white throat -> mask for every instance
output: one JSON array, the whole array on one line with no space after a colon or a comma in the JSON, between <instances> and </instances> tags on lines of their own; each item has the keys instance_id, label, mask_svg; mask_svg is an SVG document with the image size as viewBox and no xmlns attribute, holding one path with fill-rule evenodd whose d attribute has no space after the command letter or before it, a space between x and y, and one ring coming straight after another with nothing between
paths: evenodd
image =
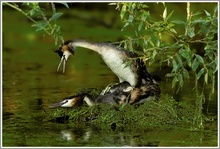
<instances>
[{"instance_id":1,"label":"white throat","mask_svg":"<svg viewBox=\"0 0 220 149\"><path fill-rule=\"evenodd\" d=\"M64 57L66 61L67 61L70 55L73 55L68 51L64 51L63 54Z\"/></svg>"},{"instance_id":2,"label":"white throat","mask_svg":"<svg viewBox=\"0 0 220 149\"><path fill-rule=\"evenodd\" d=\"M84 100L89 106L94 106L95 104L91 99L86 96L85 95Z\"/></svg>"}]
</instances>

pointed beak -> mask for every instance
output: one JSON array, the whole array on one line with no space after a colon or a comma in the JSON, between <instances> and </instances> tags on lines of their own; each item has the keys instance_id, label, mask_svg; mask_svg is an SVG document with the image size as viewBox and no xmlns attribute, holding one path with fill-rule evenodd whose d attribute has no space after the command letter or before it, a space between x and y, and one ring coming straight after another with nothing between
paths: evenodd
<instances>
[{"instance_id":1,"label":"pointed beak","mask_svg":"<svg viewBox=\"0 0 220 149\"><path fill-rule=\"evenodd\" d=\"M67 61L70 55L74 55L68 51L64 51L62 56L61 57L60 62L57 68L57 71L59 71L60 67L62 64L63 62L63 74L65 72L66 64Z\"/></svg>"},{"instance_id":2,"label":"pointed beak","mask_svg":"<svg viewBox=\"0 0 220 149\"><path fill-rule=\"evenodd\" d=\"M71 44L71 42L73 41L69 40L67 41L66 41L60 46L58 50L54 51L55 52L59 54L57 55L59 55L61 59L60 58L60 62L57 68L57 70L58 72L63 62L63 74L65 71L66 63L70 55L74 55L75 49Z\"/></svg>"},{"instance_id":3,"label":"pointed beak","mask_svg":"<svg viewBox=\"0 0 220 149\"><path fill-rule=\"evenodd\" d=\"M72 96L68 97L61 101L50 105L49 108L62 107L71 108L83 102L83 97L80 95L75 95L77 96Z\"/></svg>"},{"instance_id":4,"label":"pointed beak","mask_svg":"<svg viewBox=\"0 0 220 149\"><path fill-rule=\"evenodd\" d=\"M64 104L68 102L64 100L59 102L58 102L50 105L49 108L62 107L63 103Z\"/></svg>"},{"instance_id":5,"label":"pointed beak","mask_svg":"<svg viewBox=\"0 0 220 149\"><path fill-rule=\"evenodd\" d=\"M60 62L57 68L57 71L59 71L60 67L62 64L63 62L63 74L65 71L66 62L67 60L66 61L65 56L62 56L60 60Z\"/></svg>"}]
</instances>

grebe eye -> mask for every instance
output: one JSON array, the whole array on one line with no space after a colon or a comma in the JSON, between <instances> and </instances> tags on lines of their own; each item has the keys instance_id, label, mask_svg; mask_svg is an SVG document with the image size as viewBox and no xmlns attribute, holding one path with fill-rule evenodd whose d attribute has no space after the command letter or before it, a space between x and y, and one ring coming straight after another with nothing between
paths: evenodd
<instances>
[{"instance_id":1,"label":"grebe eye","mask_svg":"<svg viewBox=\"0 0 220 149\"><path fill-rule=\"evenodd\" d=\"M63 102L63 104L68 102L67 98L66 100L61 101Z\"/></svg>"}]
</instances>

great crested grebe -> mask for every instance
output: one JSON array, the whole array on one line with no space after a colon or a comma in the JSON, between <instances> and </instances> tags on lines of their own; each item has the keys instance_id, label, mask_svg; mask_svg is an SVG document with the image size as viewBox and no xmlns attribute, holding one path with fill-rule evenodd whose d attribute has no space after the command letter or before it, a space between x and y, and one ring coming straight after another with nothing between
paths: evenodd
<instances>
[{"instance_id":1,"label":"great crested grebe","mask_svg":"<svg viewBox=\"0 0 220 149\"><path fill-rule=\"evenodd\" d=\"M97 104L103 103L107 103L115 105L120 105L124 103L126 103L127 98L131 96L129 96L130 93L130 89L128 88L131 88L130 84L126 82L122 82L113 86L109 91L104 94L106 95L98 95L95 99L88 93L82 93L72 96L67 97L65 98L61 101L57 103L53 104L49 106L50 108L57 107L73 107L84 101L86 102L88 106L93 106Z\"/></svg>"},{"instance_id":2,"label":"great crested grebe","mask_svg":"<svg viewBox=\"0 0 220 149\"><path fill-rule=\"evenodd\" d=\"M125 81L129 83L132 87L138 87L141 83L145 82L152 81L152 78L147 69L144 63L140 59L132 60L131 64L127 66L125 62L131 58L137 58L138 56L137 54L116 46L110 43L102 43L90 42L83 40L77 40L73 41L71 40L67 40L62 44L56 52L58 53L61 58L60 62L58 66L57 71L58 71L62 63L63 63L63 73L65 70L65 66L68 59L70 55L74 55L74 54L76 47L81 47L89 49L94 51L98 53L102 58L106 64L116 75L119 79L119 82L123 82Z\"/></svg>"},{"instance_id":3,"label":"great crested grebe","mask_svg":"<svg viewBox=\"0 0 220 149\"><path fill-rule=\"evenodd\" d=\"M147 68L142 60L139 59L137 54L116 46L110 43L102 43L90 42L83 40L77 40L73 41L71 40L67 40L60 46L58 50L54 51L58 53L61 58L60 62L58 66L57 71L58 71L63 62L63 73L65 70L66 61L68 60L69 56L74 55L76 47L81 47L89 49L94 51L98 53L102 58L106 64L116 75L119 79L119 86L121 87L120 83L127 82L130 86L126 88L126 93L129 92L129 96L130 100L129 103L135 103L137 99L138 101L143 99L146 97L154 95L154 96L158 97L160 93L160 89L157 83L152 77L150 73L148 72ZM105 90L100 95L100 97L108 92L108 96L115 96L115 92L111 93ZM126 65L125 61L132 59L133 57L133 59L130 64L131 65ZM110 92L114 89L110 87ZM125 92L121 91L122 95ZM115 88L118 89L118 87ZM119 98L121 97L116 97Z\"/></svg>"},{"instance_id":4,"label":"great crested grebe","mask_svg":"<svg viewBox=\"0 0 220 149\"><path fill-rule=\"evenodd\" d=\"M153 99L157 100L159 96L160 93L155 86L156 85L152 83L141 85L140 88L136 88L133 90L129 89L132 88L128 82L123 82L113 86L110 90L103 95L100 95L94 99L89 93L80 93L80 94L64 98L62 101L53 104L49 106L49 108L60 107L67 107L69 108L74 107L80 103L84 102L85 101L88 106L93 106L98 104L105 103L113 105L132 104L136 104L134 103L140 104Z\"/></svg>"}]
</instances>

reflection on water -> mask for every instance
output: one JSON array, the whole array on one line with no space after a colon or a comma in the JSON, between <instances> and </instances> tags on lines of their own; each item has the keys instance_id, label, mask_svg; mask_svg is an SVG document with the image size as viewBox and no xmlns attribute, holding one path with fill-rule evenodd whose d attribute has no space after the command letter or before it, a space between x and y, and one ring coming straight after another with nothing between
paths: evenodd
<instances>
[{"instance_id":1,"label":"reflection on water","mask_svg":"<svg viewBox=\"0 0 220 149\"><path fill-rule=\"evenodd\" d=\"M97 130L96 130L90 126L86 126L82 129L78 128L74 129L68 129L62 130L60 131L61 137L64 140L69 142L69 144L75 142L79 143L82 146L122 146L126 147L143 146L203 146L205 141L206 143L212 138L207 138L205 133L199 132L180 131L174 131L152 130L143 130L143 132L133 132L113 131L109 131L107 135L105 132L104 132Z\"/></svg>"},{"instance_id":2,"label":"reflection on water","mask_svg":"<svg viewBox=\"0 0 220 149\"><path fill-rule=\"evenodd\" d=\"M62 130L61 133L63 139L68 141L72 140L71 141L76 139L72 137L74 137L72 133L71 132L71 131L66 130Z\"/></svg>"},{"instance_id":3,"label":"reflection on water","mask_svg":"<svg viewBox=\"0 0 220 149\"><path fill-rule=\"evenodd\" d=\"M136 135L132 136L130 135L126 135L126 133L120 132L115 133L111 132L101 138L101 140L100 139L100 135L98 134L90 128L85 128L85 132L82 135L82 136L77 135L77 132L76 132L69 130L62 130L61 133L63 139L67 141L78 142L82 142L79 144L84 144L81 146L120 146L124 147L141 146L158 146L159 142L150 142L148 143L144 141L146 140L142 140L143 142L139 141L141 140L140 135ZM94 142L99 139L98 144L91 144L91 142Z\"/></svg>"},{"instance_id":4,"label":"reflection on water","mask_svg":"<svg viewBox=\"0 0 220 149\"><path fill-rule=\"evenodd\" d=\"M95 126L81 124L77 124L73 129L73 125L52 123L48 117L49 110L47 106L58 101L62 98L75 94L82 88L93 88L103 89L106 85L119 81L96 53L83 49L78 49L74 57L70 58L68 61L66 73L56 72L57 65L59 62L59 57L53 51L58 47L52 47L54 44L48 36L43 38L34 34L35 38L27 39L26 34L33 33L33 28L30 27L31 25L24 21L19 21L24 18L17 13L6 10L3 14L4 20L3 24L4 28L3 61L3 102L2 100L3 108L3 131L2 136L3 146L127 146L217 146L217 122L212 124L203 132L192 132L185 130L144 130L141 132L129 132L109 129L109 131L103 131ZM99 37L91 37L98 41L103 39L103 37L108 37L108 40L117 41L120 30L114 30L114 37L111 30L101 28L105 35ZM186 89L178 95L179 100L194 101L192 91ZM162 92L173 94L172 88L166 86L171 86L169 82L162 81L160 84ZM77 37L89 38L81 32L77 34L68 30L68 33L64 32L68 37L71 36L71 38ZM216 119L217 107L215 98L210 104L211 111ZM66 19L63 27L71 22L80 22L74 18L70 20ZM20 29L15 31L14 23L18 18L18 27ZM94 32L100 33L100 28L94 26L93 29Z\"/></svg>"},{"instance_id":5,"label":"reflection on water","mask_svg":"<svg viewBox=\"0 0 220 149\"><path fill-rule=\"evenodd\" d=\"M91 135L91 130L89 130L89 129L85 127L85 129L84 127L85 131L84 134L80 135L77 134L77 132L73 130L74 131L68 130L61 130L61 133L60 131L63 140L70 141L74 141L75 143L78 139L82 139L83 142L88 143L89 143L89 140L90 142L92 136Z\"/></svg>"}]
</instances>

